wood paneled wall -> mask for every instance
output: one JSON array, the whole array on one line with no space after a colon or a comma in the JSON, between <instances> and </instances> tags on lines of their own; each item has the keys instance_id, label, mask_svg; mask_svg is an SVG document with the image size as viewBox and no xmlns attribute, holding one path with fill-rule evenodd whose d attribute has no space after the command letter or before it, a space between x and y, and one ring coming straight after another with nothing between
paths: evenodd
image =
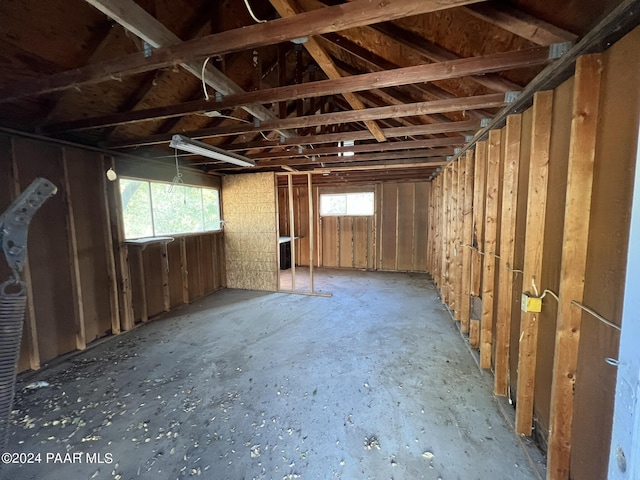
<instances>
[{"instance_id":1,"label":"wood paneled wall","mask_svg":"<svg viewBox=\"0 0 640 480\"><path fill-rule=\"evenodd\" d=\"M395 271L427 271L427 257L429 193L430 184L426 182L408 182L404 183L390 183L353 187L313 187L313 201L315 216L315 223L318 227L315 250L317 254L314 265L333 268L347 268ZM323 193L374 191L376 198L375 216L335 216L320 217L318 209L319 195ZM296 265L309 266L308 221L308 196L307 187L294 186L294 217L296 236L302 237L296 243ZM281 186L278 190L278 214L280 235L290 236L288 208L288 189Z\"/></svg>"},{"instance_id":2,"label":"wood paneled wall","mask_svg":"<svg viewBox=\"0 0 640 480\"><path fill-rule=\"evenodd\" d=\"M620 326L628 244L630 206L632 198L640 111L640 27L602 54L582 56L577 62L575 75L553 91L537 92L530 110L510 116L504 129L491 131L487 140L476 143L475 149L449 165L433 182L430 199L430 239L428 243L428 267L443 298L464 330L464 319L470 316L468 299L480 294L483 308L481 319L470 318L472 331L480 329L480 340L469 339L480 351L481 367L494 369L494 390L497 395L509 395L516 407L516 434L533 435L548 454L547 479L556 480L606 478L613 410L616 369L605 360L617 357L619 331L585 310L590 308L614 325ZM541 313L520 311L521 292L543 299ZM472 258L460 270L458 257L468 248ZM463 228L468 214L473 215L473 229ZM460 188L460 178L465 185L473 177L472 189ZM459 208L471 202L473 211Z\"/></svg>"},{"instance_id":3,"label":"wood paneled wall","mask_svg":"<svg viewBox=\"0 0 640 480\"><path fill-rule=\"evenodd\" d=\"M138 253L123 244L116 201L119 197L118 182L106 182L105 171L113 161L99 153L0 133L0 180L4 188L0 189L0 208L3 212L15 197L37 177L49 178L58 188L58 192L36 214L29 229L28 264L25 273L28 295L28 304L18 370L35 369L61 355L83 348L97 339L132 328L136 323L225 286L222 233L196 235L178 239L168 247L168 270L162 245L152 245ZM6 279L9 274L4 257L0 261L0 278ZM116 167L117 172L131 174L125 161ZM135 167L141 172L157 173L148 165ZM186 245L184 252L191 262L187 264L180 248L183 241Z\"/></svg>"}]
</instances>

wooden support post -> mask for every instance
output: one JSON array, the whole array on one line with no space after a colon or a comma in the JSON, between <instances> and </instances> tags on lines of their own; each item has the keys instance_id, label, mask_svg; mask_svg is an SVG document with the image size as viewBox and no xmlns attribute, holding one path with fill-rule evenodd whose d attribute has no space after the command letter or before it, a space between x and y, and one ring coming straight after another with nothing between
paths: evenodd
<instances>
[{"instance_id":1,"label":"wooden support post","mask_svg":"<svg viewBox=\"0 0 640 480\"><path fill-rule=\"evenodd\" d=\"M314 258L315 242L314 221L315 213L314 215L313 202L312 175L307 173L308 203L308 207L309 251L309 261L310 283L310 292L314 294Z\"/></svg>"},{"instance_id":2,"label":"wooden support post","mask_svg":"<svg viewBox=\"0 0 640 480\"><path fill-rule=\"evenodd\" d=\"M463 235L464 209L464 183L466 164L465 158L463 157L456 162L457 166L457 197L456 216L455 221L456 225L455 250L456 284L455 313L454 317L456 321L461 321L462 317L462 301L463 293L462 289L463 281L463 260L464 248L462 239Z\"/></svg>"},{"instance_id":3,"label":"wooden support post","mask_svg":"<svg viewBox=\"0 0 640 480\"><path fill-rule=\"evenodd\" d=\"M76 349L81 350L86 349L84 309L78 252L77 238L75 222L73 202L71 196L68 164L66 152L66 147L62 149L63 156L64 190L65 198L68 210L67 225L70 241L68 246L71 263L70 267L71 271L70 275L74 297L73 302L74 316Z\"/></svg>"},{"instance_id":4,"label":"wooden support post","mask_svg":"<svg viewBox=\"0 0 640 480\"><path fill-rule=\"evenodd\" d=\"M134 248L138 270L140 295L141 310L141 322L148 322L149 318L148 315L148 311L146 291L145 272L144 267L143 250L143 246L132 247Z\"/></svg>"},{"instance_id":5,"label":"wooden support post","mask_svg":"<svg viewBox=\"0 0 640 480\"><path fill-rule=\"evenodd\" d=\"M569 158L568 162L567 187L559 293L559 306L557 316L556 337L550 411L550 431L548 451L547 478L551 480L565 480L569 478L571 451L571 436L574 406L574 385L576 377L582 310L572 305L572 301L583 302L584 287L590 219L590 212L597 131L602 63L600 54L579 57L576 66Z\"/></svg>"},{"instance_id":6,"label":"wooden support post","mask_svg":"<svg viewBox=\"0 0 640 480\"><path fill-rule=\"evenodd\" d=\"M474 247L472 260L471 289L471 295L476 296L480 296L482 269L483 264L484 234L485 204L486 171L487 153L487 146L486 141L481 141L476 144L475 154L474 177L473 221L473 233L472 244Z\"/></svg>"},{"instance_id":7,"label":"wooden support post","mask_svg":"<svg viewBox=\"0 0 640 480\"><path fill-rule=\"evenodd\" d=\"M293 202L293 197L292 174L287 174L288 184L288 196L289 202L288 206L289 214L290 225L291 249L291 271L292 277L291 290L295 292L295 263L296 259L295 236L295 214Z\"/></svg>"},{"instance_id":8,"label":"wooden support post","mask_svg":"<svg viewBox=\"0 0 640 480\"><path fill-rule=\"evenodd\" d=\"M550 147L553 106L553 91L537 92L534 98L531 143L526 229L522 283L522 291L537 296L532 287L532 279L536 280L538 286L541 287L542 268L547 200ZM530 437L533 423L533 409L539 313L521 312L519 357L518 362L518 373L516 421L516 432Z\"/></svg>"},{"instance_id":9,"label":"wooden support post","mask_svg":"<svg viewBox=\"0 0 640 480\"><path fill-rule=\"evenodd\" d=\"M120 192L120 181L118 179L107 186L107 194L109 206L109 211L112 236L112 243L115 247L115 257L117 278L117 282L119 290L119 300L121 327L122 331L128 331L134 328L134 316L132 304L132 295L130 279L129 260L129 251L127 246L124 242L124 229L122 215L122 206Z\"/></svg>"},{"instance_id":10,"label":"wooden support post","mask_svg":"<svg viewBox=\"0 0 640 480\"><path fill-rule=\"evenodd\" d=\"M458 204L458 181L459 177L458 174L459 164L456 162L451 165L451 188L450 192L451 200L451 205L449 215L449 247L450 251L449 272L449 276L450 280L449 285L449 308L454 311L459 308L456 302L458 294L458 275L457 262L458 248L457 244L458 236L457 230Z\"/></svg>"},{"instance_id":11,"label":"wooden support post","mask_svg":"<svg viewBox=\"0 0 640 480\"><path fill-rule=\"evenodd\" d=\"M450 217L452 205L451 189L452 183L452 167L450 166L443 171L445 188L443 198L445 202L445 208L443 218L443 241L442 270L443 274L442 295L442 302L448 305L451 291L450 280L450 275L451 249L450 241L451 235L451 227Z\"/></svg>"},{"instance_id":12,"label":"wooden support post","mask_svg":"<svg viewBox=\"0 0 640 480\"><path fill-rule=\"evenodd\" d=\"M189 286L188 267L186 247L186 237L180 237L180 260L182 283L182 300L184 304L190 304Z\"/></svg>"},{"instance_id":13,"label":"wooden support post","mask_svg":"<svg viewBox=\"0 0 640 480\"><path fill-rule=\"evenodd\" d=\"M461 329L462 333L468 333L470 329L470 306L471 294L470 290L471 274L471 256L472 226L473 220L472 216L473 198L474 156L473 151L468 151L465 156L464 193L464 202L462 211L463 219L463 233L461 241L462 257L462 284L461 307Z\"/></svg>"},{"instance_id":14,"label":"wooden support post","mask_svg":"<svg viewBox=\"0 0 640 480\"><path fill-rule=\"evenodd\" d=\"M106 250L105 254L107 263L107 271L109 282L109 295L111 314L111 333L115 335L119 334L121 330L118 291L116 262L114 254L113 233L111 223L110 205L108 199L108 190L107 179L105 173L108 167L113 169L114 163L112 157L101 157L100 180L100 187L102 191L101 200L101 208L104 213L104 227L103 231Z\"/></svg>"},{"instance_id":15,"label":"wooden support post","mask_svg":"<svg viewBox=\"0 0 640 480\"><path fill-rule=\"evenodd\" d=\"M487 369L491 367L493 335L493 323L495 271L496 257L498 205L499 195L498 189L500 177L501 159L501 130L492 130L489 134L489 142L487 148L487 175L485 217L485 231L483 275L482 282L482 305L480 367Z\"/></svg>"},{"instance_id":16,"label":"wooden support post","mask_svg":"<svg viewBox=\"0 0 640 480\"><path fill-rule=\"evenodd\" d=\"M23 270L23 275L26 288L27 298L27 303L25 315L24 332L26 336L29 355L29 365L32 370L36 370L40 369L40 358L35 309L32 280L28 257L28 249L27 251L27 258ZM12 147L12 162L13 192L12 199L17 198L21 192L18 166L15 153Z\"/></svg>"},{"instance_id":17,"label":"wooden support post","mask_svg":"<svg viewBox=\"0 0 640 480\"><path fill-rule=\"evenodd\" d=\"M503 168L503 184L500 241L499 281L498 288L498 304L496 321L494 395L505 396L508 392L511 316L513 301L513 288L516 274L514 270L516 223L516 215L518 199L518 186L522 121L521 115L512 115L507 118L504 141L505 153Z\"/></svg>"},{"instance_id":18,"label":"wooden support post","mask_svg":"<svg viewBox=\"0 0 640 480\"><path fill-rule=\"evenodd\" d=\"M162 275L163 297L163 301L164 311L166 312L170 311L171 307L169 276L168 245L166 241L161 244L161 269Z\"/></svg>"}]
</instances>

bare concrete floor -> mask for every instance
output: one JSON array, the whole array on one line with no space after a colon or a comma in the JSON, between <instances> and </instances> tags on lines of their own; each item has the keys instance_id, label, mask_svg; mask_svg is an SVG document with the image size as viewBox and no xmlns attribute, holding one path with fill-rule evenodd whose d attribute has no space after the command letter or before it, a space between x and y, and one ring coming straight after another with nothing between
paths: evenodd
<instances>
[{"instance_id":1,"label":"bare concrete floor","mask_svg":"<svg viewBox=\"0 0 640 480\"><path fill-rule=\"evenodd\" d=\"M158 321L109 341L19 381L9 451L40 455L40 463L4 465L5 479L177 479L195 477L220 480L263 479L359 479L526 480L535 478L515 437L498 412L498 406L426 275L321 270L323 290L333 292L332 298L233 290L225 290L175 312ZM48 387L28 388L38 381L50 382Z\"/></svg>"}]
</instances>

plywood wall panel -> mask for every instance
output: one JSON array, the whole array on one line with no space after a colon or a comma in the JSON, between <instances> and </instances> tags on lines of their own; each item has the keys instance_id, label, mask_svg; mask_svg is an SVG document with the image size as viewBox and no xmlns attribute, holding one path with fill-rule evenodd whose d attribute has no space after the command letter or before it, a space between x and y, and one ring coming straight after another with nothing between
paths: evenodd
<instances>
[{"instance_id":1,"label":"plywood wall panel","mask_svg":"<svg viewBox=\"0 0 640 480\"><path fill-rule=\"evenodd\" d=\"M429 229L430 225L428 224L429 210L430 183L426 182L420 182L415 184L414 208L413 255L414 260L412 269L415 271L427 271L429 242Z\"/></svg>"},{"instance_id":2,"label":"plywood wall panel","mask_svg":"<svg viewBox=\"0 0 640 480\"><path fill-rule=\"evenodd\" d=\"M181 257L180 252L180 242L177 238L175 241L170 243L167 245L169 268L169 281L170 303L172 308L183 304L182 289Z\"/></svg>"},{"instance_id":3,"label":"plywood wall panel","mask_svg":"<svg viewBox=\"0 0 640 480\"><path fill-rule=\"evenodd\" d=\"M381 256L380 269L385 270L397 270L397 241L398 185L389 183L381 185L381 236L380 240Z\"/></svg>"},{"instance_id":4,"label":"plywood wall panel","mask_svg":"<svg viewBox=\"0 0 640 480\"><path fill-rule=\"evenodd\" d=\"M201 279L201 269L199 253L199 246L198 237L194 236L188 236L185 240L187 264L187 273L189 289L189 300L190 302L202 296L204 292Z\"/></svg>"},{"instance_id":5,"label":"plywood wall panel","mask_svg":"<svg viewBox=\"0 0 640 480\"><path fill-rule=\"evenodd\" d=\"M397 254L397 269L401 271L410 271L414 270L414 244L415 222L415 183L403 183L398 184L397 207L397 228L396 232Z\"/></svg>"},{"instance_id":6,"label":"plywood wall panel","mask_svg":"<svg viewBox=\"0 0 640 480\"><path fill-rule=\"evenodd\" d=\"M368 266L369 253L372 248L371 241L371 231L372 217L353 217L353 242L354 244L353 267L360 269L366 269Z\"/></svg>"},{"instance_id":7,"label":"plywood wall panel","mask_svg":"<svg viewBox=\"0 0 640 480\"><path fill-rule=\"evenodd\" d=\"M339 218L331 216L321 217L322 259L322 266L327 267L335 267L339 266L339 222Z\"/></svg>"},{"instance_id":8,"label":"plywood wall panel","mask_svg":"<svg viewBox=\"0 0 640 480\"><path fill-rule=\"evenodd\" d=\"M61 187L64 183L61 150L57 147L22 139L13 138L13 154L19 169L20 188L24 189L37 177L41 176L47 178L59 187L58 194L46 202L38 212L30 226L29 235L29 261L31 270L35 312L41 361L45 362L76 349L76 331L73 306L74 296L72 289L69 250L69 233L66 226L68 220L66 198L67 193Z\"/></svg>"},{"instance_id":9,"label":"plywood wall panel","mask_svg":"<svg viewBox=\"0 0 640 480\"><path fill-rule=\"evenodd\" d=\"M110 295L111 281L108 274L107 261L107 254L114 255L108 251L103 231L106 227L103 221L105 217L101 210L102 204L101 198L102 192L97 186L101 184L99 176L104 173L96 167L100 161L99 154L66 147L64 151L67 165L70 194L73 207L78 259L84 316L86 342L88 343L111 332L111 314Z\"/></svg>"},{"instance_id":10,"label":"plywood wall panel","mask_svg":"<svg viewBox=\"0 0 640 480\"><path fill-rule=\"evenodd\" d=\"M278 212L276 210L277 196L274 173L256 173L230 176L224 177L222 194L225 214L225 236L226 280L228 288L235 288L277 291L278 266L277 259L278 252L277 231Z\"/></svg>"},{"instance_id":11,"label":"plywood wall panel","mask_svg":"<svg viewBox=\"0 0 640 480\"><path fill-rule=\"evenodd\" d=\"M339 225L339 266L342 268L353 268L354 264L354 246L353 217L338 217Z\"/></svg>"},{"instance_id":12,"label":"plywood wall panel","mask_svg":"<svg viewBox=\"0 0 640 480\"><path fill-rule=\"evenodd\" d=\"M4 212L9 206L14 199L13 188L12 162L13 164L11 138L4 135L0 135L0 182L5 188L0 188L0 213ZM28 324L27 318L25 314L25 320L19 358L18 371L22 371L30 368L30 354ZM4 254L0 253L0 284L8 279L11 274L11 271L6 262Z\"/></svg>"},{"instance_id":13,"label":"plywood wall panel","mask_svg":"<svg viewBox=\"0 0 640 480\"><path fill-rule=\"evenodd\" d=\"M147 312L149 317L155 316L164 311L162 275L163 262L161 244L150 244L144 250L142 255L145 281L145 285L147 304Z\"/></svg>"}]
</instances>

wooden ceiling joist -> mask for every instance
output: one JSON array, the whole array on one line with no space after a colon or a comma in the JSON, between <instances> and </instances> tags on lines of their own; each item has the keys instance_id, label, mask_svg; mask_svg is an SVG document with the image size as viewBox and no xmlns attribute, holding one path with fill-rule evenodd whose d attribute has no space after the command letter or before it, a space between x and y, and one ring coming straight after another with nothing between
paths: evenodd
<instances>
[{"instance_id":1,"label":"wooden ceiling joist","mask_svg":"<svg viewBox=\"0 0 640 480\"><path fill-rule=\"evenodd\" d=\"M195 113L232 108L259 103L268 103L360 91L462 77L470 75L544 64L549 62L549 49L544 46L530 49L463 59L358 75L332 80L327 80L247 92L228 96L219 101L212 100L208 101L204 100L115 114L60 123L42 127L40 133L52 133L105 127L119 124L132 123Z\"/></svg>"},{"instance_id":2,"label":"wooden ceiling joist","mask_svg":"<svg viewBox=\"0 0 640 480\"><path fill-rule=\"evenodd\" d=\"M464 7L468 13L486 22L499 27L516 35L539 45L546 46L556 43L569 42L576 42L579 36L541 20L503 3L491 2L487 2L483 4Z\"/></svg>"},{"instance_id":3,"label":"wooden ceiling joist","mask_svg":"<svg viewBox=\"0 0 640 480\"><path fill-rule=\"evenodd\" d=\"M234 135L249 132L279 130L283 128L305 128L314 126L340 124L365 120L374 120L440 113L502 107L507 103L505 94L498 93L471 97L456 98L396 106L372 108L361 111L347 111L270 121L258 125L243 124L226 127L216 127L183 133L188 136L199 139L209 137ZM160 134L144 138L113 142L108 142L104 145L113 148L121 148L166 143L171 139L172 134Z\"/></svg>"},{"instance_id":4,"label":"wooden ceiling joist","mask_svg":"<svg viewBox=\"0 0 640 480\"><path fill-rule=\"evenodd\" d=\"M328 54L321 46L315 38L310 37L303 45L329 79L337 79L342 77L342 76ZM292 17L299 13L294 9L293 4L290 0L270 0L271 3L282 17ZM366 108L357 96L349 91L341 94L354 110L361 110ZM373 121L364 121L367 128L380 143L387 140L380 127Z\"/></svg>"},{"instance_id":5,"label":"wooden ceiling joist","mask_svg":"<svg viewBox=\"0 0 640 480\"><path fill-rule=\"evenodd\" d=\"M154 48L158 48L180 44L180 38L159 22L132 0L85 0L90 4L150 45ZM245 93L243 89L220 71L210 64L204 71L204 80L207 85L224 95L229 95ZM277 119L273 113L261 105L245 105L241 108L262 121ZM180 64L184 69L200 79L202 75L202 65L193 61ZM282 135L293 136L292 132L284 131Z\"/></svg>"},{"instance_id":6,"label":"wooden ceiling joist","mask_svg":"<svg viewBox=\"0 0 640 480\"><path fill-rule=\"evenodd\" d=\"M142 52L44 77L28 85L13 85L0 91L0 102L33 95L79 87L86 84L98 83L135 74L236 51L245 50L324 33L339 31L345 29L476 3L481 0L396 0L392 2L385 0L358 0L353 2L304 13L295 16L262 23L214 34L198 39L160 48L154 51L152 55L147 56Z\"/></svg>"},{"instance_id":7,"label":"wooden ceiling joist","mask_svg":"<svg viewBox=\"0 0 640 480\"><path fill-rule=\"evenodd\" d=\"M460 59L459 56L421 37L399 27L391 23L384 23L373 27L378 31L382 33L389 38L406 46L407 47L416 51L433 62L446 62ZM492 73L471 76L471 79L477 83L493 91L500 92L505 92L515 90L519 90L521 86L497 75Z\"/></svg>"},{"instance_id":8,"label":"wooden ceiling joist","mask_svg":"<svg viewBox=\"0 0 640 480\"><path fill-rule=\"evenodd\" d=\"M293 148L289 151L282 151L256 154L249 157L255 160L282 158L290 158L304 156L317 156L319 161L322 161L322 155L345 153L351 152L353 153L376 152L383 151L388 152L402 150L448 146L460 146L464 144L464 137L446 137L433 139L401 142L386 142L382 144L369 144L357 145L349 147L341 147L305 148L301 147L297 148Z\"/></svg>"}]
</instances>

